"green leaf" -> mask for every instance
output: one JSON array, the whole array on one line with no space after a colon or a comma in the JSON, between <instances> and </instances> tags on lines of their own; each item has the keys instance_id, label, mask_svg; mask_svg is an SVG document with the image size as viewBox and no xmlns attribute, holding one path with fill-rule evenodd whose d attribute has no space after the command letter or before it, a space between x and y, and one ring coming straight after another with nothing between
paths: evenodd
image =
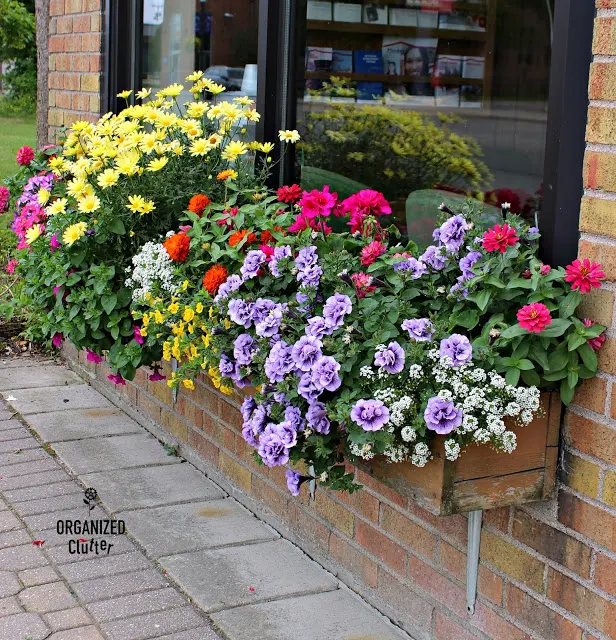
<instances>
[{"instance_id":1,"label":"green leaf","mask_svg":"<svg viewBox=\"0 0 616 640\"><path fill-rule=\"evenodd\" d=\"M109 316L115 308L117 303L117 297L114 293L110 295L103 295L101 298L101 303L103 308Z\"/></svg>"},{"instance_id":2,"label":"green leaf","mask_svg":"<svg viewBox=\"0 0 616 640\"><path fill-rule=\"evenodd\" d=\"M569 356L568 351L566 347L566 343L561 343L553 352L549 354L548 358L549 368L552 371L558 371L566 367L569 361Z\"/></svg>"},{"instance_id":3,"label":"green leaf","mask_svg":"<svg viewBox=\"0 0 616 640\"><path fill-rule=\"evenodd\" d=\"M575 310L579 304L581 300L581 294L576 291L570 291L568 295L562 301L559 306L559 314L561 318L568 318L572 316Z\"/></svg>"},{"instance_id":4,"label":"green leaf","mask_svg":"<svg viewBox=\"0 0 616 640\"><path fill-rule=\"evenodd\" d=\"M545 370L549 370L550 368L546 351L542 349L535 346L529 356L538 363L539 363L541 367Z\"/></svg>"},{"instance_id":5,"label":"green leaf","mask_svg":"<svg viewBox=\"0 0 616 640\"><path fill-rule=\"evenodd\" d=\"M467 309L458 314L452 314L450 318L450 326L454 327L456 326L460 326L470 330L474 328L478 324L479 320L479 313L475 310Z\"/></svg>"},{"instance_id":6,"label":"green leaf","mask_svg":"<svg viewBox=\"0 0 616 640\"><path fill-rule=\"evenodd\" d=\"M558 337L564 334L565 332L572 324L570 320L559 318L552 320L551 324L538 335L545 337Z\"/></svg>"},{"instance_id":7,"label":"green leaf","mask_svg":"<svg viewBox=\"0 0 616 640\"><path fill-rule=\"evenodd\" d=\"M560 380L566 378L568 374L568 369L564 368L559 371L550 372L543 375L543 379L548 382L552 382Z\"/></svg>"},{"instance_id":8,"label":"green leaf","mask_svg":"<svg viewBox=\"0 0 616 640\"><path fill-rule=\"evenodd\" d=\"M112 232L118 235L125 235L126 231L123 221L120 218L116 217L109 222L108 229Z\"/></svg>"},{"instance_id":9,"label":"green leaf","mask_svg":"<svg viewBox=\"0 0 616 640\"><path fill-rule=\"evenodd\" d=\"M592 371L595 372L597 371L598 363L597 356L594 350L586 343L585 343L578 347L577 352L581 358L585 366Z\"/></svg>"},{"instance_id":10,"label":"green leaf","mask_svg":"<svg viewBox=\"0 0 616 640\"><path fill-rule=\"evenodd\" d=\"M494 276L490 276L486 279L485 283L500 289L500 288L504 288L507 286L506 285L503 281L498 278Z\"/></svg>"},{"instance_id":11,"label":"green leaf","mask_svg":"<svg viewBox=\"0 0 616 640\"><path fill-rule=\"evenodd\" d=\"M597 324L590 327L585 328L585 336L589 339L597 337L603 333L606 329L606 327L599 324Z\"/></svg>"},{"instance_id":12,"label":"green leaf","mask_svg":"<svg viewBox=\"0 0 616 640\"><path fill-rule=\"evenodd\" d=\"M519 288L528 289L532 289L532 284L530 279L520 278L515 278L511 280L506 285L507 289Z\"/></svg>"},{"instance_id":13,"label":"green leaf","mask_svg":"<svg viewBox=\"0 0 616 640\"><path fill-rule=\"evenodd\" d=\"M586 337L577 333L571 333L568 337L567 341L568 349L569 351L573 351L583 344L586 344Z\"/></svg>"},{"instance_id":14,"label":"green leaf","mask_svg":"<svg viewBox=\"0 0 616 640\"><path fill-rule=\"evenodd\" d=\"M521 335L528 334L527 330L522 327L518 324L509 327L501 333L501 337L507 339L512 339Z\"/></svg>"},{"instance_id":15,"label":"green leaf","mask_svg":"<svg viewBox=\"0 0 616 640\"><path fill-rule=\"evenodd\" d=\"M521 372L521 376L524 383L529 386L539 386L541 382L541 379L537 372L533 370L526 370Z\"/></svg>"},{"instance_id":16,"label":"green leaf","mask_svg":"<svg viewBox=\"0 0 616 640\"><path fill-rule=\"evenodd\" d=\"M518 382L520 377L520 369L515 368L511 368L507 370L505 377L507 384L515 386Z\"/></svg>"},{"instance_id":17,"label":"green leaf","mask_svg":"<svg viewBox=\"0 0 616 640\"><path fill-rule=\"evenodd\" d=\"M526 371L530 370L534 370L535 367L531 361L527 359L523 359L518 362L517 367L522 370Z\"/></svg>"},{"instance_id":18,"label":"green leaf","mask_svg":"<svg viewBox=\"0 0 616 640\"><path fill-rule=\"evenodd\" d=\"M468 299L474 300L477 305L482 312L486 309L490 301L491 296L491 292L487 289L483 289L475 294L468 296Z\"/></svg>"},{"instance_id":19,"label":"green leaf","mask_svg":"<svg viewBox=\"0 0 616 640\"><path fill-rule=\"evenodd\" d=\"M567 382L570 387L575 388L578 382L579 378L578 372L574 370L569 370L567 378Z\"/></svg>"},{"instance_id":20,"label":"green leaf","mask_svg":"<svg viewBox=\"0 0 616 640\"><path fill-rule=\"evenodd\" d=\"M560 387L560 398L562 402L566 405L570 404L573 398L575 388L571 386L567 380L563 380Z\"/></svg>"}]
</instances>

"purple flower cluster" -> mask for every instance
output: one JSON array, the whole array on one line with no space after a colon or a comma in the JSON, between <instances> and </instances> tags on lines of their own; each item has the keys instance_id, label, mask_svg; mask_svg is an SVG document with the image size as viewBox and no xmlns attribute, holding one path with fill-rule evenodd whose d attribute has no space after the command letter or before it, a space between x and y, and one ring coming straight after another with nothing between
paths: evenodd
<instances>
[{"instance_id":1,"label":"purple flower cluster","mask_svg":"<svg viewBox=\"0 0 616 640\"><path fill-rule=\"evenodd\" d=\"M432 335L434 331L434 328L430 320L425 318L421 318L419 319L410 319L404 320L401 326L403 330L408 331L410 338L418 342L430 342L432 339Z\"/></svg>"},{"instance_id":2,"label":"purple flower cluster","mask_svg":"<svg viewBox=\"0 0 616 640\"><path fill-rule=\"evenodd\" d=\"M382 401L373 399L359 399L351 409L351 419L363 429L371 432L380 430L389 420L390 415L389 411Z\"/></svg>"},{"instance_id":3,"label":"purple flower cluster","mask_svg":"<svg viewBox=\"0 0 616 640\"><path fill-rule=\"evenodd\" d=\"M467 227L467 223L463 216L458 215L450 218L437 230L435 230L439 244L445 246L447 250L452 253L457 253L464 242L465 234Z\"/></svg>"},{"instance_id":4,"label":"purple flower cluster","mask_svg":"<svg viewBox=\"0 0 616 640\"><path fill-rule=\"evenodd\" d=\"M394 271L402 271L409 274L412 279L420 279L427 271L427 265L413 257L411 257L406 260L398 263L393 266Z\"/></svg>"},{"instance_id":5,"label":"purple flower cluster","mask_svg":"<svg viewBox=\"0 0 616 640\"><path fill-rule=\"evenodd\" d=\"M435 271L440 271L446 266L447 258L443 247L438 247L431 244L419 258L420 261L429 266Z\"/></svg>"},{"instance_id":6,"label":"purple flower cluster","mask_svg":"<svg viewBox=\"0 0 616 640\"><path fill-rule=\"evenodd\" d=\"M281 275L278 264L280 261L291 257L291 249L287 244L282 246L278 246L274 248L274 253L270 260L269 265L270 272L276 277L280 277Z\"/></svg>"},{"instance_id":7,"label":"purple flower cluster","mask_svg":"<svg viewBox=\"0 0 616 640\"><path fill-rule=\"evenodd\" d=\"M336 293L326 300L323 310L323 316L327 325L335 330L344 324L344 317L352 311L352 303L350 298L346 295Z\"/></svg>"},{"instance_id":8,"label":"purple flower cluster","mask_svg":"<svg viewBox=\"0 0 616 640\"><path fill-rule=\"evenodd\" d=\"M247 254L243 265L240 270L244 281L254 278L257 274L262 264L266 262L267 258L266 254L260 250L250 250Z\"/></svg>"},{"instance_id":9,"label":"purple flower cluster","mask_svg":"<svg viewBox=\"0 0 616 640\"><path fill-rule=\"evenodd\" d=\"M301 481L301 474L298 472L291 469L287 469L285 473L286 478L287 482L287 487L290 493L294 496L299 496L299 488Z\"/></svg>"},{"instance_id":10,"label":"purple flower cluster","mask_svg":"<svg viewBox=\"0 0 616 640\"><path fill-rule=\"evenodd\" d=\"M29 204L38 203L38 193L41 188L51 192L55 179L54 174L49 173L44 175L37 175L30 178L27 182L20 197L17 201L17 211L20 211L22 205Z\"/></svg>"},{"instance_id":11,"label":"purple flower cluster","mask_svg":"<svg viewBox=\"0 0 616 640\"><path fill-rule=\"evenodd\" d=\"M309 246L301 248L295 260L295 264L298 271L297 276L298 282L307 287L317 288L319 284L321 276L323 272L318 263L317 247L313 246Z\"/></svg>"},{"instance_id":12,"label":"purple flower cluster","mask_svg":"<svg viewBox=\"0 0 616 640\"><path fill-rule=\"evenodd\" d=\"M379 367L390 374L398 374L403 371L405 363L405 350L396 342L391 342L388 346L376 353L374 361L375 365Z\"/></svg>"},{"instance_id":13,"label":"purple flower cluster","mask_svg":"<svg viewBox=\"0 0 616 640\"><path fill-rule=\"evenodd\" d=\"M459 266L462 272L462 276L463 280L468 280L473 278L476 274L471 270L474 265L481 259L482 253L475 251L469 253L459 261Z\"/></svg>"},{"instance_id":14,"label":"purple flower cluster","mask_svg":"<svg viewBox=\"0 0 616 640\"><path fill-rule=\"evenodd\" d=\"M234 342L234 357L239 365L247 365L251 364L255 354L258 350L254 342L254 339L248 334L244 333L239 335Z\"/></svg>"},{"instance_id":15,"label":"purple flower cluster","mask_svg":"<svg viewBox=\"0 0 616 640\"><path fill-rule=\"evenodd\" d=\"M229 276L225 282L220 285L218 292L213 301L218 304L221 301L227 298L229 294L239 289L243 283L242 278L234 273L233 275Z\"/></svg>"},{"instance_id":16,"label":"purple flower cluster","mask_svg":"<svg viewBox=\"0 0 616 640\"><path fill-rule=\"evenodd\" d=\"M271 383L282 382L287 374L294 370L295 366L295 362L291 354L292 349L282 339L273 345L265 361L264 370L266 375Z\"/></svg>"},{"instance_id":17,"label":"purple flower cluster","mask_svg":"<svg viewBox=\"0 0 616 640\"><path fill-rule=\"evenodd\" d=\"M463 411L455 407L453 403L437 396L429 399L424 414L424 421L429 429L443 435L447 434L462 425Z\"/></svg>"},{"instance_id":18,"label":"purple flower cluster","mask_svg":"<svg viewBox=\"0 0 616 640\"><path fill-rule=\"evenodd\" d=\"M259 298L254 303L252 309L252 319L255 325L255 332L262 337L272 337L278 334L280 326L282 322L283 314L283 305L274 302L268 299Z\"/></svg>"},{"instance_id":19,"label":"purple flower cluster","mask_svg":"<svg viewBox=\"0 0 616 640\"><path fill-rule=\"evenodd\" d=\"M453 334L448 338L442 340L440 344L440 356L450 358L453 364L453 367L457 367L467 363L472 359L472 346L467 338L460 334Z\"/></svg>"}]
</instances>

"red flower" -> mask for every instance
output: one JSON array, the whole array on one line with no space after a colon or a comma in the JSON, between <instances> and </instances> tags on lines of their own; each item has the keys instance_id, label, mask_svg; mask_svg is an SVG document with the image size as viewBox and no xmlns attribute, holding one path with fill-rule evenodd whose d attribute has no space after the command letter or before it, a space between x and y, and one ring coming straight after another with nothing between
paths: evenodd
<instances>
[{"instance_id":1,"label":"red flower","mask_svg":"<svg viewBox=\"0 0 616 640\"><path fill-rule=\"evenodd\" d=\"M188 210L196 214L201 217L205 209L211 202L210 198L206 195L202 194L197 194L192 197L189 202Z\"/></svg>"},{"instance_id":2,"label":"red flower","mask_svg":"<svg viewBox=\"0 0 616 640\"><path fill-rule=\"evenodd\" d=\"M516 230L506 223L502 225L498 224L484 233L483 240L483 246L487 252L499 251L502 253L506 252L507 248L510 246L514 246L519 241L519 237L516 236Z\"/></svg>"},{"instance_id":3,"label":"red flower","mask_svg":"<svg viewBox=\"0 0 616 640\"><path fill-rule=\"evenodd\" d=\"M168 238L163 244L164 247L172 260L176 262L184 262L188 256L190 244L190 240L184 232L179 232Z\"/></svg>"},{"instance_id":4,"label":"red flower","mask_svg":"<svg viewBox=\"0 0 616 640\"><path fill-rule=\"evenodd\" d=\"M543 303L533 303L523 307L518 311L517 316L518 321L521 327L532 333L539 333L545 329L552 321L549 309Z\"/></svg>"},{"instance_id":5,"label":"red flower","mask_svg":"<svg viewBox=\"0 0 616 640\"><path fill-rule=\"evenodd\" d=\"M392 213L392 209L388 202L380 192L366 188L351 196L343 201L340 208L343 215L348 214L352 217L359 214L362 217L370 215L375 216L388 215Z\"/></svg>"},{"instance_id":6,"label":"red flower","mask_svg":"<svg viewBox=\"0 0 616 640\"><path fill-rule=\"evenodd\" d=\"M221 284L225 282L228 273L226 267L222 265L215 265L208 269L203 278L202 285L211 295L215 294Z\"/></svg>"},{"instance_id":7,"label":"red flower","mask_svg":"<svg viewBox=\"0 0 616 640\"><path fill-rule=\"evenodd\" d=\"M367 274L363 272L359 272L351 275L351 279L355 287L358 298L361 299L368 295L376 290L376 286L372 285L373 278Z\"/></svg>"},{"instance_id":8,"label":"red flower","mask_svg":"<svg viewBox=\"0 0 616 640\"><path fill-rule=\"evenodd\" d=\"M380 242L376 241L372 241L362 249L361 254L361 263L364 265L369 265L373 263L376 259L386 251L386 247Z\"/></svg>"},{"instance_id":9,"label":"red flower","mask_svg":"<svg viewBox=\"0 0 616 640\"><path fill-rule=\"evenodd\" d=\"M605 273L603 272L600 263L592 262L588 258L584 258L581 262L579 259L574 260L571 264L566 267L565 281L570 282L572 290L578 289L583 293L588 293L591 289L600 287L600 281L605 278Z\"/></svg>"},{"instance_id":10,"label":"red flower","mask_svg":"<svg viewBox=\"0 0 616 640\"><path fill-rule=\"evenodd\" d=\"M33 149L27 146L24 146L18 150L17 154L16 159L17 164L24 166L29 166L35 156Z\"/></svg>"},{"instance_id":11,"label":"red flower","mask_svg":"<svg viewBox=\"0 0 616 640\"><path fill-rule=\"evenodd\" d=\"M302 196L303 192L302 188L298 184L294 184L290 186L285 185L277 190L278 201L289 203L294 203L298 201Z\"/></svg>"},{"instance_id":12,"label":"red flower","mask_svg":"<svg viewBox=\"0 0 616 640\"><path fill-rule=\"evenodd\" d=\"M588 339L587 343L594 351L598 351L602 346L605 341L606 337L605 332L596 337ZM588 318L586 318L582 321L587 328L599 323L597 323Z\"/></svg>"}]
</instances>

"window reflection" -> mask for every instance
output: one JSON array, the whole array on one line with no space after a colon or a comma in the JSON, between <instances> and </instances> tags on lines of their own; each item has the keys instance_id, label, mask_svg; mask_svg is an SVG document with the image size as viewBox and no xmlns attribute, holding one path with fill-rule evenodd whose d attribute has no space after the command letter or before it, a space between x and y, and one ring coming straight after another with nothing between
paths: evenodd
<instances>
[{"instance_id":1,"label":"window reflection","mask_svg":"<svg viewBox=\"0 0 616 640\"><path fill-rule=\"evenodd\" d=\"M438 204L444 200L463 200L468 194L485 201L488 209L510 201L512 210L532 218L540 211L546 126L553 0L423 0L337 1L307 0L304 93L298 97L298 121L305 137L297 160L303 186L315 188L327 180L343 197L360 187L379 189L392 202L398 226L416 240L426 241Z\"/></svg>"}]
</instances>

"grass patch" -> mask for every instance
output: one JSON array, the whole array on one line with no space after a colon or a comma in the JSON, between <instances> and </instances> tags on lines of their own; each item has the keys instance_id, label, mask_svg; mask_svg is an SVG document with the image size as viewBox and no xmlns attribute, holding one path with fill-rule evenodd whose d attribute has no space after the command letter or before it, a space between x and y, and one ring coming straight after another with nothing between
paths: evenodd
<instances>
[{"instance_id":1,"label":"grass patch","mask_svg":"<svg viewBox=\"0 0 616 640\"><path fill-rule=\"evenodd\" d=\"M15 161L16 152L23 146L27 145L36 148L36 119L34 115L31 117L12 117L10 118L0 117L0 185L4 178L17 172L18 166Z\"/></svg>"}]
</instances>

